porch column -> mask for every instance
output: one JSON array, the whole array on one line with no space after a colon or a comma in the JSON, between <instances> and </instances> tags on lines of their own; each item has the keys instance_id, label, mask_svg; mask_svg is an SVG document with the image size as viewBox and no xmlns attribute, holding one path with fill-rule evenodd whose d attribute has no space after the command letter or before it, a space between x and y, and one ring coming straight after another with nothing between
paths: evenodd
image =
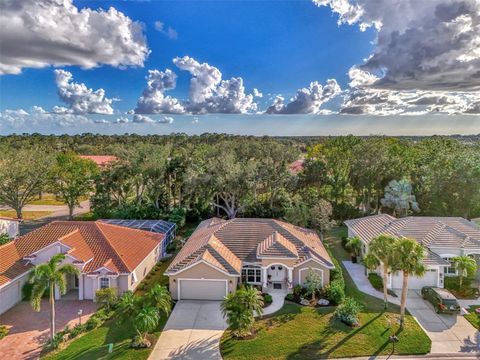
<instances>
[{"instance_id":1,"label":"porch column","mask_svg":"<svg viewBox=\"0 0 480 360\"><path fill-rule=\"evenodd\" d=\"M61 294L58 286L56 284L55 287L54 291L55 299L55 300L59 300L61 298Z\"/></svg>"},{"instance_id":2,"label":"porch column","mask_svg":"<svg viewBox=\"0 0 480 360\"><path fill-rule=\"evenodd\" d=\"M267 288L268 284L267 283L267 267L262 267L262 279L263 287L266 288Z\"/></svg>"},{"instance_id":3,"label":"porch column","mask_svg":"<svg viewBox=\"0 0 480 360\"><path fill-rule=\"evenodd\" d=\"M83 274L80 273L78 276L79 281L78 296L79 300L83 300L84 298L84 294L83 296L84 291Z\"/></svg>"},{"instance_id":4,"label":"porch column","mask_svg":"<svg viewBox=\"0 0 480 360\"><path fill-rule=\"evenodd\" d=\"M288 268L288 288L292 288L293 286L293 270L292 268Z\"/></svg>"},{"instance_id":5,"label":"porch column","mask_svg":"<svg viewBox=\"0 0 480 360\"><path fill-rule=\"evenodd\" d=\"M93 301L96 302L95 294L97 289L98 279L98 277L93 277L92 280L92 293Z\"/></svg>"}]
</instances>

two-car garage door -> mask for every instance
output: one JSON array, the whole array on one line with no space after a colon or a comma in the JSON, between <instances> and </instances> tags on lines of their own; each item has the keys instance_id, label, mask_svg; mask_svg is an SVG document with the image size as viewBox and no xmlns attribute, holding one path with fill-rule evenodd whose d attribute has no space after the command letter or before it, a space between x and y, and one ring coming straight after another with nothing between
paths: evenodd
<instances>
[{"instance_id":1,"label":"two-car garage door","mask_svg":"<svg viewBox=\"0 0 480 360\"><path fill-rule=\"evenodd\" d=\"M423 276L419 277L413 276L409 276L408 289L412 290L416 290L420 289L425 286L432 286L436 287L438 282L438 269L428 269ZM401 272L396 273L398 274L393 275L392 280L392 288L397 289L402 288L403 284L403 276Z\"/></svg>"},{"instance_id":2,"label":"two-car garage door","mask_svg":"<svg viewBox=\"0 0 480 360\"><path fill-rule=\"evenodd\" d=\"M178 299L181 300L223 300L227 293L227 280L201 279L179 279L179 288Z\"/></svg>"}]
</instances>

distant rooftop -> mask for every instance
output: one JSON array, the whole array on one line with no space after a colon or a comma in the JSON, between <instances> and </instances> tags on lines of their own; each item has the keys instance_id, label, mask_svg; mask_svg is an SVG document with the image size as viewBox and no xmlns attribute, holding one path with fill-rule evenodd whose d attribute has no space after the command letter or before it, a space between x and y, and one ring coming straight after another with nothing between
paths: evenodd
<instances>
[{"instance_id":1,"label":"distant rooftop","mask_svg":"<svg viewBox=\"0 0 480 360\"><path fill-rule=\"evenodd\" d=\"M109 155L80 155L80 158L90 160L94 162L99 166L102 167L106 166L112 162L116 161L119 159L115 156Z\"/></svg>"}]
</instances>

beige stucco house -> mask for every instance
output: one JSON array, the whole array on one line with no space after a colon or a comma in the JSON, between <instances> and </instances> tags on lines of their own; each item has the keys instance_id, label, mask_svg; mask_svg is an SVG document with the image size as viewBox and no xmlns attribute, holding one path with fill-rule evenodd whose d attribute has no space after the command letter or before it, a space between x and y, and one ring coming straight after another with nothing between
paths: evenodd
<instances>
[{"instance_id":1,"label":"beige stucco house","mask_svg":"<svg viewBox=\"0 0 480 360\"><path fill-rule=\"evenodd\" d=\"M453 257L466 255L475 258L478 264L480 265L480 227L473 222L460 217L435 217L411 216L398 219L387 214L379 214L345 221L348 231L348 236L358 236L362 241L362 256L367 253L370 241L375 237L381 234L386 234L398 237L406 237L415 239L425 248L424 264L427 270L424 275L419 277L409 276L409 289L420 289L425 286L431 286L443 288L445 277L457 275L451 260ZM389 274L387 287L397 289L402 287L402 274L398 272ZM480 266L476 278L480 280Z\"/></svg>"},{"instance_id":2,"label":"beige stucco house","mask_svg":"<svg viewBox=\"0 0 480 360\"><path fill-rule=\"evenodd\" d=\"M243 218L228 220L213 218L201 223L172 262L165 274L169 277L169 289L174 299L222 300L228 293L234 292L239 284L246 283L261 287L264 293L276 289L288 292L297 284L303 284L309 271L318 272L324 285L329 283L330 270L334 268L333 262L315 231L299 227L275 219Z\"/></svg>"},{"instance_id":3,"label":"beige stucco house","mask_svg":"<svg viewBox=\"0 0 480 360\"><path fill-rule=\"evenodd\" d=\"M70 275L67 279L67 289L71 298L86 299L94 299L96 291L101 288L116 288L119 294L129 290L135 290L141 281L165 254L165 240L172 240L163 233L141 230L125 226L121 226L103 221L54 221L44 226L14 240L0 247L0 314L12 307L22 299L22 287L27 281L29 272L34 265L46 262L55 254L62 253L66 256L64 263L74 264L80 271L80 276ZM57 288L55 295L58 300L62 297Z\"/></svg>"}]
</instances>

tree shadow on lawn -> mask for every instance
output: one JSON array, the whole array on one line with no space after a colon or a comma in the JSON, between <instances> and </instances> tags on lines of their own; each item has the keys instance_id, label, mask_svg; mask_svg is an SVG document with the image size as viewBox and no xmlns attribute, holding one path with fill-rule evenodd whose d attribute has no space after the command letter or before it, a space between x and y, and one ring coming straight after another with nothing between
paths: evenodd
<instances>
[{"instance_id":1,"label":"tree shadow on lawn","mask_svg":"<svg viewBox=\"0 0 480 360\"><path fill-rule=\"evenodd\" d=\"M381 317L384 313L380 313L372 318L364 324L357 328L353 329L343 324L333 317L330 319L329 324L320 334L320 339L304 345L295 352L288 355L286 359L291 360L321 358L327 358L347 342ZM330 337L340 333L338 332L347 333L347 335L330 348L320 353L316 352L324 349L326 340ZM378 349L373 352L373 354L363 354L367 356L380 354L386 347L389 342L388 340L379 345ZM355 354L356 356L360 356L361 354Z\"/></svg>"}]
</instances>

